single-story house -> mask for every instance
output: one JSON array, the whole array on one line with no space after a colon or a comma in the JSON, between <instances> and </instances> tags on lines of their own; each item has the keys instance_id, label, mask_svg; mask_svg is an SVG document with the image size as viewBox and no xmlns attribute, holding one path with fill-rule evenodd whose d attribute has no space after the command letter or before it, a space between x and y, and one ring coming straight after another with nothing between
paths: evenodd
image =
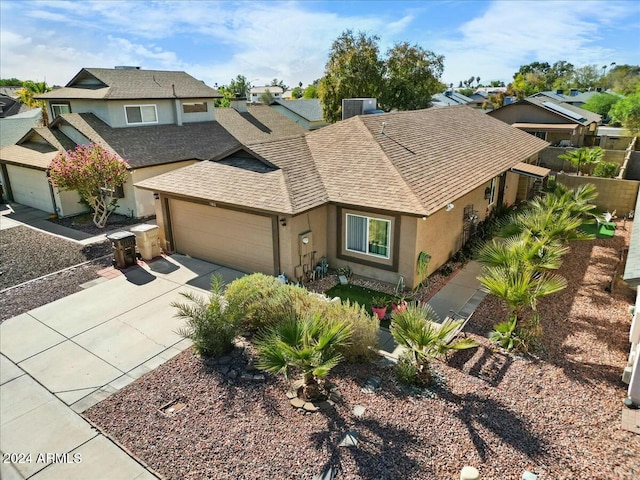
<instances>
[{"instance_id":1,"label":"single-story house","mask_svg":"<svg viewBox=\"0 0 640 480\"><path fill-rule=\"evenodd\" d=\"M527 97L527 98L491 111L489 115L546 141L553 145L583 147L596 145L596 131L602 120L600 115L545 96Z\"/></svg>"},{"instance_id":2,"label":"single-story house","mask_svg":"<svg viewBox=\"0 0 640 480\"><path fill-rule=\"evenodd\" d=\"M417 260L422 251L431 256L429 274L447 261L462 245L472 228L498 204L516 202L520 185L528 186L529 179L542 180L550 171L536 166L538 153L549 144L469 107L456 107L356 116L297 137L253 144L218 157L139 182L134 185L157 195L156 210L163 248L249 272L257 271L269 274L283 274L294 280L303 279L324 256L331 266L349 265L355 274L394 283L402 276L409 287L418 284Z\"/></svg>"}]
</instances>

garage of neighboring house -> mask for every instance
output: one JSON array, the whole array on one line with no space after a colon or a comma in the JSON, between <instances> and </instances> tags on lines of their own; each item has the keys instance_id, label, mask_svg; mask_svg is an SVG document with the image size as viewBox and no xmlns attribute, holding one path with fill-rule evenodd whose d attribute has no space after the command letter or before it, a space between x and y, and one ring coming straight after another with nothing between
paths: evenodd
<instances>
[{"instance_id":1,"label":"garage of neighboring house","mask_svg":"<svg viewBox=\"0 0 640 480\"><path fill-rule=\"evenodd\" d=\"M277 220L274 216L262 215L205 204L170 198L168 202L168 216L173 244L173 248L176 252L248 272L260 272L271 275L278 274L277 243Z\"/></svg>"},{"instance_id":2,"label":"garage of neighboring house","mask_svg":"<svg viewBox=\"0 0 640 480\"><path fill-rule=\"evenodd\" d=\"M6 165L6 170L3 168L3 177L6 175L5 181L10 189L7 193L13 197L13 201L17 203L35 208L50 213L56 213L52 190L45 171L40 169L30 168L13 165Z\"/></svg>"}]
</instances>

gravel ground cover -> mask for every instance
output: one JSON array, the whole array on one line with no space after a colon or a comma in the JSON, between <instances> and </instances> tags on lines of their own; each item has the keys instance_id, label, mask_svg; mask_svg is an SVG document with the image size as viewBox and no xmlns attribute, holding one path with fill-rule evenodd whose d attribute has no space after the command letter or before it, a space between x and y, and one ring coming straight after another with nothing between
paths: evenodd
<instances>
[{"instance_id":1,"label":"gravel ground cover","mask_svg":"<svg viewBox=\"0 0 640 480\"><path fill-rule=\"evenodd\" d=\"M588 478L593 480L638 479L640 470L640 437L619 428L625 387L619 379L628 354L629 306L634 300L630 290L620 286L606 292L629 233L619 228L614 239L573 243L560 271L570 282L567 290L541 300L539 308L545 333L542 351L535 356L508 355L494 349L485 337L493 324L505 317L506 311L496 299L489 296L478 308L468 326L468 334L479 342L479 348L454 353L445 363L436 363L439 383L429 390L409 392L396 383L392 370L376 364L338 366L330 377L343 398L331 409L306 415L290 407L284 380L268 375L263 383L224 375L226 366L200 359L189 349L84 413L89 419L168 479L311 479L329 465L340 468L337 479L454 479L465 464L477 466L485 480L520 480L524 469L537 473L540 480ZM371 374L382 377L381 388L374 394L363 393L361 388ZM358 447L337 447L343 433L354 429L359 435ZM187 406L172 416L163 415L158 409L176 399ZM366 408L361 418L352 413L356 404Z\"/></svg>"},{"instance_id":2,"label":"gravel ground cover","mask_svg":"<svg viewBox=\"0 0 640 480\"><path fill-rule=\"evenodd\" d=\"M85 246L24 226L20 226L0 231L0 291L0 321L2 321L80 290L79 285L98 277L95 272L111 264L111 247L108 241ZM44 278L40 277L89 261L90 263ZM25 285L7 290L6 289L35 279L39 279Z\"/></svg>"}]
</instances>

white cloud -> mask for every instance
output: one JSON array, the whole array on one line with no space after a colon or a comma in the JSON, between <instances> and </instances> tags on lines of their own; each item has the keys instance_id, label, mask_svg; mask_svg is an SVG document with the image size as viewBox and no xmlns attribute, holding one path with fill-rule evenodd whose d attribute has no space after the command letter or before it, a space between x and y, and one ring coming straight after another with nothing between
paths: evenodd
<instances>
[{"instance_id":1,"label":"white cloud","mask_svg":"<svg viewBox=\"0 0 640 480\"><path fill-rule=\"evenodd\" d=\"M607 64L616 58L616 52L607 46L599 43L602 27L616 21L621 23L630 12L626 5L609 2L528 2L497 1L490 4L484 13L460 26L456 33L457 37L438 41L434 50L445 55L444 82L457 84L459 80L468 78L472 75L479 76L485 81L498 78L508 82L520 66L535 61L545 61L552 63L558 60L566 60L577 66L588 64Z\"/></svg>"}]
</instances>

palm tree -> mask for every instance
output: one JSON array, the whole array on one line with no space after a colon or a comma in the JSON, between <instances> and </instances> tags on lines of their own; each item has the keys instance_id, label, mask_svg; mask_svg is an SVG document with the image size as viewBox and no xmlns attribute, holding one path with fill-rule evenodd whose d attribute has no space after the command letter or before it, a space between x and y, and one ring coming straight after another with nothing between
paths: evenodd
<instances>
[{"instance_id":1,"label":"palm tree","mask_svg":"<svg viewBox=\"0 0 640 480\"><path fill-rule=\"evenodd\" d=\"M547 208L551 209L555 212L569 211L573 216L586 217L596 206L592 203L598 195L595 185L591 184L582 184L573 190L561 183L557 183L553 192L547 192L545 196L541 199L536 199L528 203L535 207L543 209Z\"/></svg>"},{"instance_id":2,"label":"palm tree","mask_svg":"<svg viewBox=\"0 0 640 480\"><path fill-rule=\"evenodd\" d=\"M498 236L503 237L508 237L525 233L535 239L549 241L566 241L576 239L584 239L589 237L577 228L583 223L581 218L573 215L569 210L558 212L553 209L549 209L542 203L536 203L534 202L526 209L506 217L499 225Z\"/></svg>"},{"instance_id":3,"label":"palm tree","mask_svg":"<svg viewBox=\"0 0 640 480\"><path fill-rule=\"evenodd\" d=\"M537 312L537 302L539 298L555 293L564 289L567 285L566 279L559 275L545 272L541 273L535 265L523 259L506 265L494 266L485 266L482 273L478 279L486 291L502 300L510 312L509 317L517 321L527 307Z\"/></svg>"},{"instance_id":4,"label":"palm tree","mask_svg":"<svg viewBox=\"0 0 640 480\"><path fill-rule=\"evenodd\" d=\"M48 116L46 111L45 102L41 100L37 100L35 97L41 94L51 91L51 88L44 82L36 82L28 80L23 83L22 89L15 91L19 96L19 101L30 108L34 108L38 107L41 108L43 115L43 122L45 126L48 124Z\"/></svg>"},{"instance_id":5,"label":"palm tree","mask_svg":"<svg viewBox=\"0 0 640 480\"><path fill-rule=\"evenodd\" d=\"M559 159L566 160L568 161L577 168L577 175L581 175L581 165L592 165L601 162L604 152L601 148L597 147L591 149L587 147L583 147L576 150L571 150L558 156Z\"/></svg>"},{"instance_id":6,"label":"palm tree","mask_svg":"<svg viewBox=\"0 0 640 480\"><path fill-rule=\"evenodd\" d=\"M257 367L263 370L278 374L283 374L288 381L293 373L300 373L302 382L302 387L298 393L304 400L313 400L321 397L321 390L319 380L327 376L331 369L340 363L342 356L335 351L336 347L347 344L351 336L351 328L348 324L341 322L328 323L317 314L312 314L300 319L295 312L290 311L282 322L268 330L256 343L258 351L258 360Z\"/></svg>"},{"instance_id":7,"label":"palm tree","mask_svg":"<svg viewBox=\"0 0 640 480\"><path fill-rule=\"evenodd\" d=\"M471 339L462 339L454 342L452 337L460 326L463 320L455 321L449 318L440 324L437 315L430 305L415 302L408 305L405 310L395 312L390 326L390 332L397 343L408 350L413 364L417 368L418 382L427 386L431 381L430 360L444 354L450 350L460 350L474 347L478 344Z\"/></svg>"},{"instance_id":8,"label":"palm tree","mask_svg":"<svg viewBox=\"0 0 640 480\"><path fill-rule=\"evenodd\" d=\"M563 255L569 251L569 247L563 246L559 241L533 238L526 232L500 241L495 239L485 244L478 252L476 260L485 266L492 267L508 266L521 261L530 263L539 271L558 269L561 265Z\"/></svg>"}]
</instances>

